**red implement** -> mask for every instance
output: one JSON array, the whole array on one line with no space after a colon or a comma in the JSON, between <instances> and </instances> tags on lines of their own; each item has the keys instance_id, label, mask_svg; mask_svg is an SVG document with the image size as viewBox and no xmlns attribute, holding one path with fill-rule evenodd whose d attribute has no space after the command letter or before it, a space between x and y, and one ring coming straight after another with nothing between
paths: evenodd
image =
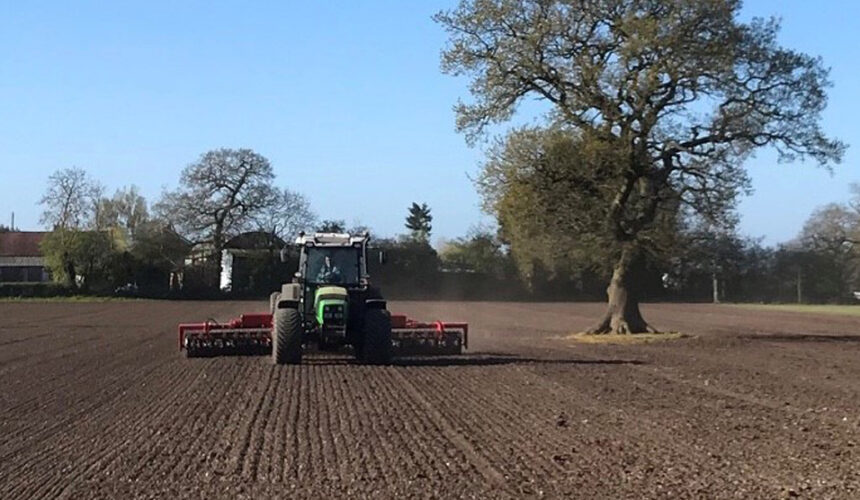
<instances>
[{"instance_id":1,"label":"red implement","mask_svg":"<svg viewBox=\"0 0 860 500\"><path fill-rule=\"evenodd\" d=\"M244 314L221 324L212 320L200 323L190 323L180 324L178 330L178 346L180 350L185 349L187 357L198 357L237 354L267 354L271 352L272 342L272 314L268 313ZM393 314L391 318L392 334L392 343L395 355L406 356L412 355L459 354L468 347L468 324L436 321L431 323L424 323L411 319L404 315Z\"/></svg>"},{"instance_id":2,"label":"red implement","mask_svg":"<svg viewBox=\"0 0 860 500\"><path fill-rule=\"evenodd\" d=\"M244 314L225 323L219 323L214 321L180 324L178 330L179 350L185 349L187 357L197 357L227 354L268 354L271 350L272 313Z\"/></svg>"},{"instance_id":3,"label":"red implement","mask_svg":"<svg viewBox=\"0 0 860 500\"><path fill-rule=\"evenodd\" d=\"M404 315L391 315L393 348L396 355L453 354L461 354L463 350L468 348L468 323L438 322L424 323L411 319Z\"/></svg>"}]
</instances>

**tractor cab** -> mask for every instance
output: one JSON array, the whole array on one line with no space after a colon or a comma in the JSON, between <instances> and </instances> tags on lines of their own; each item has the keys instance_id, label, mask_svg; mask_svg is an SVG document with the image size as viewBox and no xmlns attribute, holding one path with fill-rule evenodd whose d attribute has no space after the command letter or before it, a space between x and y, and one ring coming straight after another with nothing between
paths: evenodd
<instances>
[{"instance_id":1,"label":"tractor cab","mask_svg":"<svg viewBox=\"0 0 860 500\"><path fill-rule=\"evenodd\" d=\"M299 235L296 242L301 251L297 278L308 284L318 285L334 285L349 288L358 288L367 285L366 258L366 247L368 239L367 235L357 236L351 236L344 234L318 233L312 236Z\"/></svg>"}]
</instances>

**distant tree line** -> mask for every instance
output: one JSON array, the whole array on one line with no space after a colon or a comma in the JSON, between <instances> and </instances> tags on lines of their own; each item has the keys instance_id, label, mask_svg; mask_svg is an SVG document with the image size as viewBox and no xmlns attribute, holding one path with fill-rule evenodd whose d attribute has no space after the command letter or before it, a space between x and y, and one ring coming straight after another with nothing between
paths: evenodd
<instances>
[{"instance_id":1,"label":"distant tree line","mask_svg":"<svg viewBox=\"0 0 860 500\"><path fill-rule=\"evenodd\" d=\"M41 222L52 230L43 242L43 252L54 279L76 292L104 292L128 285L154 293L167 293L173 278L188 274L204 276L200 288L212 288L220 271L221 253L228 239L247 231L255 231L270 236L271 243L313 226L315 217L306 198L286 188L276 188L272 166L266 158L248 149L218 149L204 154L182 171L178 187L165 193L151 206L134 186L121 188L111 196L106 196L104 187L80 168L68 168L57 171L49 177L47 189L40 202L43 207Z\"/></svg>"},{"instance_id":2,"label":"distant tree line","mask_svg":"<svg viewBox=\"0 0 860 500\"><path fill-rule=\"evenodd\" d=\"M277 188L270 162L251 150L218 150L205 154L182 171L178 188L166 192L150 205L133 185L107 195L103 186L78 167L52 173L43 199L42 222L53 230L43 241L43 250L54 278L73 292L110 292L130 284L147 295L168 294L174 277L183 275L185 294L206 294L216 291L221 251L228 240L252 230L268 250L247 271L256 287L249 292L264 295L295 272L279 263L280 244L290 244L299 231L362 233L370 229L359 222L349 224L339 219L318 220L305 197L285 187ZM769 248L758 240L739 236L730 224L710 225L703 218L670 217L652 232L654 247L666 250L646 253L634 277L643 300L803 302L849 302L860 285L860 187L854 186L854 198L846 204L829 204L814 211L795 240ZM428 204L415 202L406 209L403 235L372 239L372 249L384 251L389 258L383 266L371 251L369 267L372 278L390 297L538 300L601 300L612 271L603 254L590 252L560 228L548 224L541 233L517 233L525 225L502 218L500 226L476 226L464 236L431 244L433 215ZM525 209L510 215L525 218L529 212Z\"/></svg>"}]
</instances>

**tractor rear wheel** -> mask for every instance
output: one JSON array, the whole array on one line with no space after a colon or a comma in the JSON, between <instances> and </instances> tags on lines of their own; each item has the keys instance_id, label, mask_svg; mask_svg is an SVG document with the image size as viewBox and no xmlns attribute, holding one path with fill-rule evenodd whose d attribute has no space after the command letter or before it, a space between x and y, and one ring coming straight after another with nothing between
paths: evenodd
<instances>
[{"instance_id":1,"label":"tractor rear wheel","mask_svg":"<svg viewBox=\"0 0 860 500\"><path fill-rule=\"evenodd\" d=\"M273 320L273 334L272 359L275 364L297 364L301 363L302 355L302 333L301 317L298 310L289 308L275 309Z\"/></svg>"},{"instance_id":2,"label":"tractor rear wheel","mask_svg":"<svg viewBox=\"0 0 860 500\"><path fill-rule=\"evenodd\" d=\"M359 351L361 361L368 364L383 365L391 363L392 355L391 323L390 314L387 310L381 309L372 309L366 311L364 325L363 339L359 347Z\"/></svg>"}]
</instances>

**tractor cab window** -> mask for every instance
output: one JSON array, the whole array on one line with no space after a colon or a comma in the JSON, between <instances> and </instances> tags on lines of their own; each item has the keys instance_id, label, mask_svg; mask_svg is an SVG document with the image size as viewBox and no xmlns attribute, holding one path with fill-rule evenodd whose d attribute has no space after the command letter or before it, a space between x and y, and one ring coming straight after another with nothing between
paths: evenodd
<instances>
[{"instance_id":1,"label":"tractor cab window","mask_svg":"<svg viewBox=\"0 0 860 500\"><path fill-rule=\"evenodd\" d=\"M359 284L359 252L354 248L346 247L344 248L310 248L307 252L307 275L310 282L321 284L346 285Z\"/></svg>"}]
</instances>

